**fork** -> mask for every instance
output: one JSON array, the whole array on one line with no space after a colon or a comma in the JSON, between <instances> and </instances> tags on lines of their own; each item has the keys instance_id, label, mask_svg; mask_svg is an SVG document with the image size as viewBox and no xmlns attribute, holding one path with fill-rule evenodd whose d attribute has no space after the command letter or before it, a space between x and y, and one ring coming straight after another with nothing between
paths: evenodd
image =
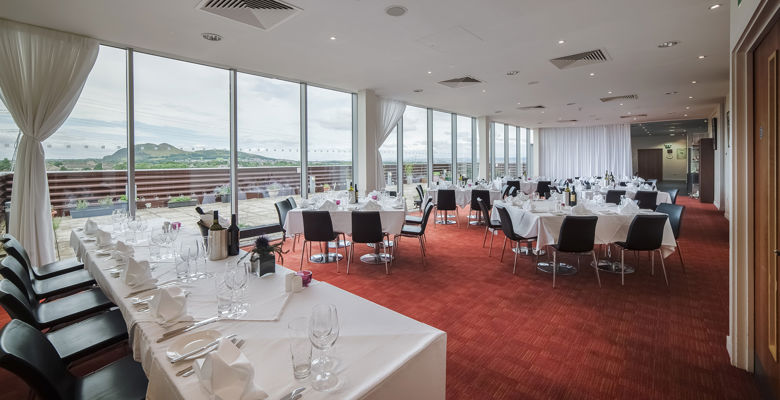
<instances>
[{"instance_id":1,"label":"fork","mask_svg":"<svg viewBox=\"0 0 780 400\"><path fill-rule=\"evenodd\" d=\"M192 365L188 367L181 370L181 371L177 372L176 376L188 377L194 374L194 365ZM243 339L238 340L238 338L234 337L231 341L236 347L240 349L245 343L245 340Z\"/></svg>"}]
</instances>

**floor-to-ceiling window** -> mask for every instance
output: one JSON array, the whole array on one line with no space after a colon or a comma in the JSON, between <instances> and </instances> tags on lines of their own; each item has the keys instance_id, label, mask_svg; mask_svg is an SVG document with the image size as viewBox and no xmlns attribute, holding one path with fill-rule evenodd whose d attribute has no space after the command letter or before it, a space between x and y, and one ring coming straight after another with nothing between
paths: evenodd
<instances>
[{"instance_id":1,"label":"floor-to-ceiling window","mask_svg":"<svg viewBox=\"0 0 780 400\"><path fill-rule=\"evenodd\" d=\"M301 188L300 125L300 84L248 74L238 73L237 78L237 89L238 181L239 193L238 197L239 223L240 227L251 227L276 223L278 219L273 202L279 201L291 196L299 200Z\"/></svg>"},{"instance_id":2,"label":"floor-to-ceiling window","mask_svg":"<svg viewBox=\"0 0 780 400\"><path fill-rule=\"evenodd\" d=\"M451 114L433 110L433 178L435 183L438 180L451 180L452 176L452 125Z\"/></svg>"},{"instance_id":3,"label":"floor-to-ceiling window","mask_svg":"<svg viewBox=\"0 0 780 400\"><path fill-rule=\"evenodd\" d=\"M398 154L398 144L397 140L398 130L398 126L395 127L379 149L382 158L383 168L383 172L382 179L385 184L385 190L392 191L398 191L398 176L397 172Z\"/></svg>"},{"instance_id":4,"label":"floor-to-ceiling window","mask_svg":"<svg viewBox=\"0 0 780 400\"><path fill-rule=\"evenodd\" d=\"M326 89L308 85L307 89L308 177L309 193L336 190L345 190L352 178L352 97L350 93ZM361 191L365 188L357 188Z\"/></svg>"},{"instance_id":5,"label":"floor-to-ceiling window","mask_svg":"<svg viewBox=\"0 0 780 400\"><path fill-rule=\"evenodd\" d=\"M517 127L509 125L507 131L507 135L506 139L507 143L507 167L508 169L506 175L512 177L517 177Z\"/></svg>"},{"instance_id":6,"label":"floor-to-ceiling window","mask_svg":"<svg viewBox=\"0 0 780 400\"><path fill-rule=\"evenodd\" d=\"M457 173L470 179L474 177L473 169L472 146L473 135L472 130L472 121L470 117L458 115L456 120L457 132Z\"/></svg>"},{"instance_id":7,"label":"floor-to-ceiling window","mask_svg":"<svg viewBox=\"0 0 780 400\"><path fill-rule=\"evenodd\" d=\"M411 106L407 106L404 113L403 120L403 151L404 173L404 189L403 191L409 207L413 205L412 201L416 198L416 193L415 186L420 183L423 187L427 186L427 176L428 172L427 167L427 109Z\"/></svg>"},{"instance_id":8,"label":"floor-to-ceiling window","mask_svg":"<svg viewBox=\"0 0 780 400\"><path fill-rule=\"evenodd\" d=\"M520 143L519 167L518 171L518 175L522 176L527 174L528 170L528 137L528 129L520 127L519 130L519 135L518 139Z\"/></svg>"},{"instance_id":9,"label":"floor-to-ceiling window","mask_svg":"<svg viewBox=\"0 0 780 400\"><path fill-rule=\"evenodd\" d=\"M494 177L501 177L505 175L505 151L504 153L505 146L504 141L505 131L504 124L500 123L493 123L494 141L495 150L494 151L493 160L495 171Z\"/></svg>"},{"instance_id":10,"label":"floor-to-ceiling window","mask_svg":"<svg viewBox=\"0 0 780 400\"><path fill-rule=\"evenodd\" d=\"M134 57L135 111L135 177L139 202L138 207L140 215L149 214L157 215L156 209L176 207L176 203L192 201L200 202L205 210L216 209L227 216L231 211L230 203L231 195L229 166L230 160L230 129L229 70L140 53L136 53ZM180 219L191 218L192 208L182 208ZM167 220L175 218L167 209L164 215Z\"/></svg>"}]
</instances>

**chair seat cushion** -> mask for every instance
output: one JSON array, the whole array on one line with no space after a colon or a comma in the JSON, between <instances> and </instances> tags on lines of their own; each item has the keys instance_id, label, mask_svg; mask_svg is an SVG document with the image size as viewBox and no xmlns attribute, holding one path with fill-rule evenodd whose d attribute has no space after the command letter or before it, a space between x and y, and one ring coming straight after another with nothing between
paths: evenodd
<instances>
[{"instance_id":1,"label":"chair seat cushion","mask_svg":"<svg viewBox=\"0 0 780 400\"><path fill-rule=\"evenodd\" d=\"M422 226L420 225L404 225L402 228L402 234L409 235L418 235L422 234Z\"/></svg>"},{"instance_id":2,"label":"chair seat cushion","mask_svg":"<svg viewBox=\"0 0 780 400\"><path fill-rule=\"evenodd\" d=\"M62 260L54 262L41 266L32 268L34 276L38 279L45 279L74 271L79 270L84 268L84 264L74 257L70 259Z\"/></svg>"},{"instance_id":3,"label":"chair seat cushion","mask_svg":"<svg viewBox=\"0 0 780 400\"><path fill-rule=\"evenodd\" d=\"M41 328L49 327L86 316L115 306L105 295L99 288L93 288L50 302L38 304L35 310L36 318Z\"/></svg>"},{"instance_id":4,"label":"chair seat cushion","mask_svg":"<svg viewBox=\"0 0 780 400\"><path fill-rule=\"evenodd\" d=\"M95 281L88 271L83 269L76 271L42 280L36 280L33 282L33 289L36 295L39 299L70 292L77 289L94 285Z\"/></svg>"},{"instance_id":5,"label":"chair seat cushion","mask_svg":"<svg viewBox=\"0 0 780 400\"><path fill-rule=\"evenodd\" d=\"M128 338L127 328L120 310L116 309L94 316L46 334L47 338L55 348L60 356L66 363L70 363L95 351L120 342Z\"/></svg>"},{"instance_id":6,"label":"chair seat cushion","mask_svg":"<svg viewBox=\"0 0 780 400\"><path fill-rule=\"evenodd\" d=\"M74 399L145 399L148 381L140 363L133 360L131 356L126 356L84 377L77 382L74 388Z\"/></svg>"},{"instance_id":7,"label":"chair seat cushion","mask_svg":"<svg viewBox=\"0 0 780 400\"><path fill-rule=\"evenodd\" d=\"M406 216L405 219L405 223L408 224L421 224L422 222L423 217L421 216Z\"/></svg>"}]
</instances>

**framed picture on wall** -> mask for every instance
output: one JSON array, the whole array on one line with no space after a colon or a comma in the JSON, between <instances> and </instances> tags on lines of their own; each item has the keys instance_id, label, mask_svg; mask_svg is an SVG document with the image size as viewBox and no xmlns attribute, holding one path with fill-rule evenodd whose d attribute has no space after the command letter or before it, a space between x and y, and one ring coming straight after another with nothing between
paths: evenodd
<instances>
[{"instance_id":1,"label":"framed picture on wall","mask_svg":"<svg viewBox=\"0 0 780 400\"><path fill-rule=\"evenodd\" d=\"M683 159L687 159L687 149L685 148L678 148L677 151L677 155L676 157L678 160Z\"/></svg>"},{"instance_id":2,"label":"framed picture on wall","mask_svg":"<svg viewBox=\"0 0 780 400\"><path fill-rule=\"evenodd\" d=\"M712 118L712 133L713 145L713 149L716 150L718 149L717 130L718 125L717 124L717 118Z\"/></svg>"}]
</instances>

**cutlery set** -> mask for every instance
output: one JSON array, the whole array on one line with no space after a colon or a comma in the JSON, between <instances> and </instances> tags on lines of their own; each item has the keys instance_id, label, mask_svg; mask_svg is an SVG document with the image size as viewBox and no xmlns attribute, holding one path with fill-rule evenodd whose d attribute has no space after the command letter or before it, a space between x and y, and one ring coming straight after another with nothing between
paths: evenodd
<instances>
[{"instance_id":1,"label":"cutlery set","mask_svg":"<svg viewBox=\"0 0 780 400\"><path fill-rule=\"evenodd\" d=\"M212 347L206 354L217 349L218 347L219 339L206 345L200 348L181 356L174 360L171 360L171 363L175 363L179 361L183 360L190 356L206 349ZM176 376L186 377L191 376L194 372L194 364L188 367L181 370L176 373ZM244 345L246 341L243 339L239 339L234 335L227 336L235 346L240 349Z\"/></svg>"}]
</instances>

